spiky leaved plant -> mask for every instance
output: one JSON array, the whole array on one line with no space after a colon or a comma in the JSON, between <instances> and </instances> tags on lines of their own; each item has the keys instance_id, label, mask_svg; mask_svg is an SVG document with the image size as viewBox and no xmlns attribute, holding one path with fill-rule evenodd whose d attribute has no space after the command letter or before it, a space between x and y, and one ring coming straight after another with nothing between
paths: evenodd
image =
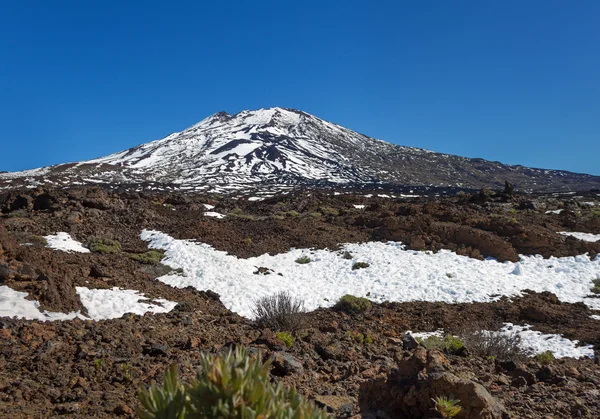
<instances>
[{"instance_id":1,"label":"spiky leaved plant","mask_svg":"<svg viewBox=\"0 0 600 419\"><path fill-rule=\"evenodd\" d=\"M166 375L164 388L160 389L155 385L148 390L142 390L139 397L146 412L141 412L140 416L145 419L173 418L180 419L196 418L257 419L324 419L329 416L298 394L295 390L284 387L281 383L272 384L269 377L270 360L262 364L259 356L255 358L249 356L245 348L237 348L219 356L203 354L200 360L201 370L189 386L184 386L184 398L173 401L178 396L181 386L178 382L176 373L172 370ZM171 410L172 415L166 416L169 402L182 406L181 410ZM166 398L162 391L167 388L167 381L174 377L176 381L169 383Z\"/></svg>"},{"instance_id":2,"label":"spiky leaved plant","mask_svg":"<svg viewBox=\"0 0 600 419\"><path fill-rule=\"evenodd\" d=\"M172 364L165 374L163 385L160 386L154 381L148 389L140 389L137 394L142 407L138 408L138 414L141 419L183 419L187 418L187 397L185 387L181 383L178 376L176 365Z\"/></svg>"},{"instance_id":3,"label":"spiky leaved plant","mask_svg":"<svg viewBox=\"0 0 600 419\"><path fill-rule=\"evenodd\" d=\"M437 412L441 414L443 418L451 418L457 415L462 409L459 404L460 400L456 400L451 396L450 398L445 396L439 396L432 400L435 404L434 408Z\"/></svg>"}]
</instances>

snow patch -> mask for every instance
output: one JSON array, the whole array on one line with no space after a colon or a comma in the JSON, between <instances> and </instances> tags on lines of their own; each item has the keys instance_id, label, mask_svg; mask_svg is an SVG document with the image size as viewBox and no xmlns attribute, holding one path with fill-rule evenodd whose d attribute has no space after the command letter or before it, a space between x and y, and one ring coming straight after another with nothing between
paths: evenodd
<instances>
[{"instance_id":1,"label":"snow patch","mask_svg":"<svg viewBox=\"0 0 600 419\"><path fill-rule=\"evenodd\" d=\"M77 292L83 305L86 307L89 317L93 320L98 320L118 318L127 313L131 313L139 315L143 315L148 312L153 313L165 313L171 311L177 304L177 303L162 299L155 299L151 301L138 291L134 290L122 289L115 287L111 289L91 289L84 287L76 287Z\"/></svg>"},{"instance_id":2,"label":"snow patch","mask_svg":"<svg viewBox=\"0 0 600 419\"><path fill-rule=\"evenodd\" d=\"M44 236L48 244L47 247L54 249L63 251L68 252L89 253L91 251L85 247L79 242L71 238L69 234L65 232L60 232L54 235Z\"/></svg>"},{"instance_id":3,"label":"snow patch","mask_svg":"<svg viewBox=\"0 0 600 419\"><path fill-rule=\"evenodd\" d=\"M558 234L562 234L561 235L574 237L580 240L591 242L595 242L600 241L600 234L594 234L578 232L558 232Z\"/></svg>"},{"instance_id":4,"label":"snow patch","mask_svg":"<svg viewBox=\"0 0 600 419\"><path fill-rule=\"evenodd\" d=\"M600 309L600 299L588 298L593 279L600 277L600 256L592 260L586 255L572 257L544 259L540 256L522 256L519 263L522 275L513 275L517 264L510 262L501 263L493 259L481 260L473 259L444 250L434 254L403 249L403 244L392 242L385 243L377 242L343 245L341 251L349 251L354 257L353 261L340 258L339 253L326 250L292 249L288 252L271 256L267 254L252 258L240 259L202 243L176 239L158 231L143 230L140 237L149 243L149 247L167 251L163 262L175 268L183 268L187 275L166 275L158 279L174 287L192 286L200 290L211 290L220 294L225 307L250 318L254 299L285 290L303 298L307 309L332 306L343 295L368 296L372 301L438 301L450 303L496 301L501 295L512 296L521 295L522 290L529 289L539 292L548 291L554 293L564 302L583 302L594 309ZM267 267L282 275L263 276L257 282L256 266ZM357 261L370 263L369 269L351 270L352 264ZM300 256L309 256L313 262L301 265L294 262ZM452 278L448 277L447 272L453 272Z\"/></svg>"},{"instance_id":5,"label":"snow patch","mask_svg":"<svg viewBox=\"0 0 600 419\"><path fill-rule=\"evenodd\" d=\"M204 212L204 215L210 217L212 217L220 219L225 218L225 216L226 215L215 212L210 211L208 212Z\"/></svg>"}]
</instances>

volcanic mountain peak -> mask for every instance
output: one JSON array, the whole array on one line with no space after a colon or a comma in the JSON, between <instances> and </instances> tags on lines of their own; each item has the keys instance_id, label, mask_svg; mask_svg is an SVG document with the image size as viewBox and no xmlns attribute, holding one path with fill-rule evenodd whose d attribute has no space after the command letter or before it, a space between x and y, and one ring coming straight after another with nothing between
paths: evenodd
<instances>
[{"instance_id":1,"label":"volcanic mountain peak","mask_svg":"<svg viewBox=\"0 0 600 419\"><path fill-rule=\"evenodd\" d=\"M600 187L600 177L560 171L535 169L449 155L411 147L400 146L374 139L298 110L274 107L238 113L234 115L221 111L180 132L173 133L164 138L104 157L75 164L67 164L16 173L0 174L0 188L23 185L58 184L62 185L100 183L112 186L126 184L150 185L154 188L172 187L187 190L212 190L220 192L251 189L276 191L297 185L358 187L383 184L402 186L478 188L502 186L506 180L517 185L520 190L580 190Z\"/></svg>"}]
</instances>

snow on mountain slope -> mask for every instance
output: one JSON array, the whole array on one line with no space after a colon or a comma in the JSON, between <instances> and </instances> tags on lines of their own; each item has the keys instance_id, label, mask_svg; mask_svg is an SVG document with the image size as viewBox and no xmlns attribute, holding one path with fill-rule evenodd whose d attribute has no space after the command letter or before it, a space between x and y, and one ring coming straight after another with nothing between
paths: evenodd
<instances>
[{"instance_id":1,"label":"snow on mountain slope","mask_svg":"<svg viewBox=\"0 0 600 419\"><path fill-rule=\"evenodd\" d=\"M522 189L537 190L588 189L600 186L600 177L558 171L526 168L432 152L427 150L395 145L371 138L301 111L276 107L243 112L233 115L219 112L184 130L155 141L104 157L75 164L66 164L21 172L0 174L0 188L22 185L35 186L42 184L57 185L98 184L141 184L155 188L167 187L185 190L210 190L222 192L260 186L276 190L294 185L314 185L341 186L383 183L410 186L430 186L475 188L501 186L505 180L515 183Z\"/></svg>"}]
</instances>

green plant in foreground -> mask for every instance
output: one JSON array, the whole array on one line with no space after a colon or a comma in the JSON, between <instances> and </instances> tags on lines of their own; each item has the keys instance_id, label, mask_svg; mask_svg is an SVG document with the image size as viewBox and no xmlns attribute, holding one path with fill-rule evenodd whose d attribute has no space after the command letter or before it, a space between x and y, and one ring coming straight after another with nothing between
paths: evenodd
<instances>
[{"instance_id":1,"label":"green plant in foreground","mask_svg":"<svg viewBox=\"0 0 600 419\"><path fill-rule=\"evenodd\" d=\"M371 265L370 264L366 262L357 262L352 265L352 270L362 269L367 268Z\"/></svg>"},{"instance_id":2,"label":"green plant in foreground","mask_svg":"<svg viewBox=\"0 0 600 419\"><path fill-rule=\"evenodd\" d=\"M311 262L312 262L312 259L310 257L306 256L303 256L296 259L295 262L299 264L307 264Z\"/></svg>"},{"instance_id":3,"label":"green plant in foreground","mask_svg":"<svg viewBox=\"0 0 600 419\"><path fill-rule=\"evenodd\" d=\"M144 264L156 265L160 263L165 256L164 251L154 250L150 250L146 252L139 254L131 254L130 256L131 258Z\"/></svg>"},{"instance_id":4,"label":"green plant in foreground","mask_svg":"<svg viewBox=\"0 0 600 419\"><path fill-rule=\"evenodd\" d=\"M121 252L121 246L119 242L115 240L104 238L96 237L92 237L88 242L88 247L91 252L105 254L113 254Z\"/></svg>"},{"instance_id":5,"label":"green plant in foreground","mask_svg":"<svg viewBox=\"0 0 600 419\"><path fill-rule=\"evenodd\" d=\"M363 297L357 297L347 294L346 294L334 305L334 309L339 311L343 311L350 314L356 314L365 312L371 308L371 302L367 299Z\"/></svg>"},{"instance_id":6,"label":"green plant in foreground","mask_svg":"<svg viewBox=\"0 0 600 419\"><path fill-rule=\"evenodd\" d=\"M201 371L189 385L183 385L178 377L176 366L172 365L167 372L162 387L153 382L149 389L142 389L137 393L142 407L137 411L142 419L173 418L177 419L198 418L241 418L256 419L263 418L326 419L327 415L292 389L288 389L281 384L272 383L269 376L270 360L265 363L260 362L260 354L257 358L249 357L245 348L237 348L219 356L203 354L200 360Z\"/></svg>"},{"instance_id":7,"label":"green plant in foreground","mask_svg":"<svg viewBox=\"0 0 600 419\"><path fill-rule=\"evenodd\" d=\"M295 339L290 333L286 332L277 332L276 334L277 338L283 342L288 349L294 344L295 340Z\"/></svg>"},{"instance_id":8,"label":"green plant in foreground","mask_svg":"<svg viewBox=\"0 0 600 419\"><path fill-rule=\"evenodd\" d=\"M434 408L437 412L441 414L443 418L450 418L454 417L460 413L462 409L459 404L460 400L455 400L452 396L449 398L445 396L439 396L432 400L435 404Z\"/></svg>"},{"instance_id":9,"label":"green plant in foreground","mask_svg":"<svg viewBox=\"0 0 600 419\"><path fill-rule=\"evenodd\" d=\"M543 365L547 365L551 363L555 358L552 352L550 351L546 351L544 352L536 355L535 357L536 361Z\"/></svg>"}]
</instances>

